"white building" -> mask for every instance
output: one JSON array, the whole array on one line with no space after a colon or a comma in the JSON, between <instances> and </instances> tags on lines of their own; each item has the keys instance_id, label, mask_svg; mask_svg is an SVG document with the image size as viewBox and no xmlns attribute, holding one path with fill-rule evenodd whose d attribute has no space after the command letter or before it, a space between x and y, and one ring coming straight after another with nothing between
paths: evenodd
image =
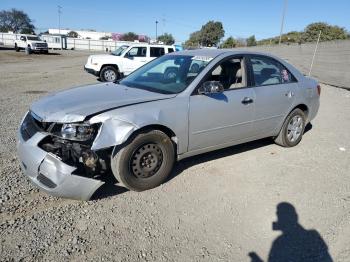
<instances>
[{"instance_id":1,"label":"white building","mask_svg":"<svg viewBox=\"0 0 350 262\"><path fill-rule=\"evenodd\" d=\"M48 30L49 34L53 34L56 35L60 33L60 34L67 35L70 31L74 31L78 34L78 38L83 39L89 39L96 40L100 40L101 37L106 37L110 38L112 37L112 33L110 32L102 32L90 31L80 30L62 29L50 29Z\"/></svg>"}]
</instances>

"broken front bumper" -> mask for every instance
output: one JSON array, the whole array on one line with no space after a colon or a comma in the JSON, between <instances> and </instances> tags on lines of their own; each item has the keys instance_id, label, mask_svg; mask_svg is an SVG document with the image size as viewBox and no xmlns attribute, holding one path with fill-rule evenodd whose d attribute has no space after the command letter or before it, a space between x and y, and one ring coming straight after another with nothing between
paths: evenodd
<instances>
[{"instance_id":1,"label":"broken front bumper","mask_svg":"<svg viewBox=\"0 0 350 262\"><path fill-rule=\"evenodd\" d=\"M74 174L76 167L71 166L64 163L56 156L41 149L38 145L47 135L46 133L31 131L26 133L30 135L24 135L22 124L18 133L18 139L17 148L21 166L23 172L30 180L33 184L42 190L54 196L82 200L89 200L92 195L104 182ZM30 129L32 127L29 126L24 128Z\"/></svg>"}]
</instances>

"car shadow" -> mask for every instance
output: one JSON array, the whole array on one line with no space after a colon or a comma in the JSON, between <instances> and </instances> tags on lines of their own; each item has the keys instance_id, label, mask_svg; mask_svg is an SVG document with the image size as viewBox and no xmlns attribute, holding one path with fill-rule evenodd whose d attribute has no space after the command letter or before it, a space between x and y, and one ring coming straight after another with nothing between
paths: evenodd
<instances>
[{"instance_id":1,"label":"car shadow","mask_svg":"<svg viewBox=\"0 0 350 262\"><path fill-rule=\"evenodd\" d=\"M91 197L90 200L98 200L125 193L125 192L129 191L127 188L120 186L117 185L117 181L111 171L104 175L102 180L105 182L102 186L97 189Z\"/></svg>"},{"instance_id":2,"label":"car shadow","mask_svg":"<svg viewBox=\"0 0 350 262\"><path fill-rule=\"evenodd\" d=\"M53 55L51 56L62 55L60 53L52 52L49 51L47 54L44 55Z\"/></svg>"},{"instance_id":3,"label":"car shadow","mask_svg":"<svg viewBox=\"0 0 350 262\"><path fill-rule=\"evenodd\" d=\"M14 50L14 48L13 47L1 46L0 45L0 50Z\"/></svg>"},{"instance_id":4,"label":"car shadow","mask_svg":"<svg viewBox=\"0 0 350 262\"><path fill-rule=\"evenodd\" d=\"M254 141L229 147L225 148L198 155L184 159L176 163L175 164L172 172L164 183L166 183L173 179L179 175L185 170L193 166L211 161L233 155L256 149L270 145L274 143L271 138L265 138L258 140ZM117 181L111 172L104 175L104 180L105 184L100 187L93 195L90 200L97 200L125 193L130 190L123 187L117 185ZM305 128L305 133L312 129L312 125L310 122Z\"/></svg>"}]
</instances>

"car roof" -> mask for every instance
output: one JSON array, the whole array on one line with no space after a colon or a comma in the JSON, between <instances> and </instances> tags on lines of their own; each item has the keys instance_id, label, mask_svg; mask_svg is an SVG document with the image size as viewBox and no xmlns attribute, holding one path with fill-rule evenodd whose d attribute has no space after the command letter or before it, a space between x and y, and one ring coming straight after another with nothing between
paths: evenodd
<instances>
[{"instance_id":1,"label":"car roof","mask_svg":"<svg viewBox=\"0 0 350 262\"><path fill-rule=\"evenodd\" d=\"M201 56L205 56L214 58L222 54L229 55L247 54L258 55L263 55L268 56L273 58L277 58L277 57L271 54L267 53L254 51L250 51L243 49L213 49L205 48L203 49L186 50L175 52L177 53L171 53L171 55L180 55Z\"/></svg>"},{"instance_id":2,"label":"car roof","mask_svg":"<svg viewBox=\"0 0 350 262\"><path fill-rule=\"evenodd\" d=\"M163 47L174 48L174 46L170 45L155 44L141 43L133 43L129 45L129 47L136 46L140 46L140 45L144 46L157 47ZM127 45L129 44L124 44Z\"/></svg>"}]
</instances>

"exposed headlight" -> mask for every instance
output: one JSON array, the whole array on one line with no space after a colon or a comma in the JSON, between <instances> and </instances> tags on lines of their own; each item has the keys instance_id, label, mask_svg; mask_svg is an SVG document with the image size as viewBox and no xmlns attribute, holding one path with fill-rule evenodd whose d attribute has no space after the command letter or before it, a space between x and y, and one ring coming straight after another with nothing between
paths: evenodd
<instances>
[{"instance_id":1,"label":"exposed headlight","mask_svg":"<svg viewBox=\"0 0 350 262\"><path fill-rule=\"evenodd\" d=\"M98 126L94 125L90 125L85 123L76 124L78 123L73 123L71 124L63 124L61 131L59 135L60 136L65 139L71 140L82 141L86 141L92 138L97 131Z\"/></svg>"}]
</instances>

